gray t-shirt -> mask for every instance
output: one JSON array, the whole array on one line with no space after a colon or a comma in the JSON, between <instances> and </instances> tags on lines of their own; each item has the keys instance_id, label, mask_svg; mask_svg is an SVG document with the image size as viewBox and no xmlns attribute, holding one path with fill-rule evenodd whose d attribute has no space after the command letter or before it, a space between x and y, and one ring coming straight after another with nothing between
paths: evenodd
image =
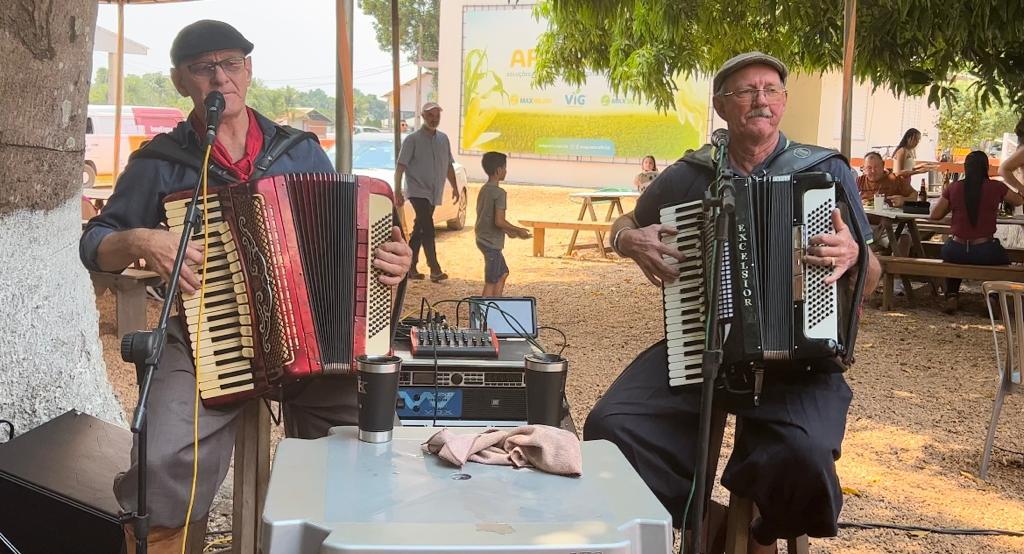
<instances>
[{"instance_id":1,"label":"gray t-shirt","mask_svg":"<svg viewBox=\"0 0 1024 554\"><path fill-rule=\"evenodd\" d=\"M503 249L505 237L504 231L495 225L495 209L506 209L507 192L496 184L488 182L479 190L476 208L477 217L475 227L476 241L478 245L499 250Z\"/></svg>"},{"instance_id":2,"label":"gray t-shirt","mask_svg":"<svg viewBox=\"0 0 1024 554\"><path fill-rule=\"evenodd\" d=\"M438 131L431 133L424 127L408 135L403 141L397 162L406 166L404 194L406 198L428 198L435 206L443 204L443 191L449 165L454 162L451 152L449 139L445 133Z\"/></svg>"}]
</instances>

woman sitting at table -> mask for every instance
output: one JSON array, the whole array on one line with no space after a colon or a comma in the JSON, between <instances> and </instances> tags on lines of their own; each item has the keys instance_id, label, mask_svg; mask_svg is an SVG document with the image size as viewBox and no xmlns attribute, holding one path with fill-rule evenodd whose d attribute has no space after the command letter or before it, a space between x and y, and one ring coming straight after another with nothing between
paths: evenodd
<instances>
[{"instance_id":1,"label":"woman sitting at table","mask_svg":"<svg viewBox=\"0 0 1024 554\"><path fill-rule=\"evenodd\" d=\"M641 172L635 176L633 182L634 186L638 192L643 192L650 183L658 176L659 172L656 166L656 159L651 155L646 155L641 162Z\"/></svg>"},{"instance_id":2,"label":"woman sitting at table","mask_svg":"<svg viewBox=\"0 0 1024 554\"><path fill-rule=\"evenodd\" d=\"M1000 204L1005 201L1015 206L1024 205L1024 199L1001 182L990 179L988 173L989 167L988 156L982 151L973 151L966 158L964 164L965 178L949 185L933 208L929 216L933 220L941 219L951 212L951 235L941 249L941 257L945 262L981 265L1005 265L1009 263L1007 254L999 240L994 237ZM946 279L945 296L945 311L950 314L957 310L960 279Z\"/></svg>"}]
</instances>

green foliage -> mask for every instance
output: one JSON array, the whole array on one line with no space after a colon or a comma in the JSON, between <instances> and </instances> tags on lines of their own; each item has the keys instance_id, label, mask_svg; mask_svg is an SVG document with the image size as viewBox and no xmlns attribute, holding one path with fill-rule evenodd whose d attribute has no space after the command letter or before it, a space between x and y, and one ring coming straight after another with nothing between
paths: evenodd
<instances>
[{"instance_id":1,"label":"green foliage","mask_svg":"<svg viewBox=\"0 0 1024 554\"><path fill-rule=\"evenodd\" d=\"M982 148L984 141L1001 140L1004 133L1013 131L1019 117L1010 107L991 105L983 107L978 99L970 95L968 91L977 85L972 81L959 80L952 85L957 94L942 104L938 124L940 140L939 148L968 148L972 150ZM1005 96L1005 91L999 91L999 96Z\"/></svg>"},{"instance_id":2,"label":"green foliage","mask_svg":"<svg viewBox=\"0 0 1024 554\"><path fill-rule=\"evenodd\" d=\"M314 108L329 118L334 119L336 99L320 89L300 91L290 86L274 89L269 88L260 80L254 79L248 90L247 99L249 105L271 119L276 119L294 108ZM168 76L157 72L143 75L125 75L124 105L177 107L187 114L192 110L192 103L190 99L179 95ZM379 126L382 119L388 119L388 104L374 95L365 94L356 89L354 93L354 107L356 124ZM108 70L102 67L97 69L89 94L89 104L108 104Z\"/></svg>"},{"instance_id":3,"label":"green foliage","mask_svg":"<svg viewBox=\"0 0 1024 554\"><path fill-rule=\"evenodd\" d=\"M437 60L438 52L439 17L439 0L399 0L399 38L400 50L405 52L409 61L415 63L418 43L422 49L421 55L423 60ZM379 47L387 53L391 48L391 0L359 0L358 5L366 14L374 18L374 28Z\"/></svg>"},{"instance_id":4,"label":"green foliage","mask_svg":"<svg viewBox=\"0 0 1024 554\"><path fill-rule=\"evenodd\" d=\"M548 21L548 30L539 41L535 84L546 85L561 77L572 84L581 84L589 71L606 74L619 95L640 95L664 109L671 108L675 74L711 73L733 54L757 49L777 56L793 68L810 74L842 68L844 0L543 0L534 12ZM1024 113L1024 4L1018 0L860 0L857 5L855 76L902 94L927 94L932 105L955 100L957 92L950 83L959 74L970 74L978 78L969 93L984 107L1005 103Z\"/></svg>"}]
</instances>

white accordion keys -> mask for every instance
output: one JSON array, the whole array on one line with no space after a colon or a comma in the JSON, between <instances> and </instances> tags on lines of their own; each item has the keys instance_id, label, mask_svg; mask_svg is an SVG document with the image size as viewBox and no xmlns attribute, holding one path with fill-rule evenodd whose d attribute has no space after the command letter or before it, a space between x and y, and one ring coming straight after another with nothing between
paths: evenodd
<instances>
[{"instance_id":1,"label":"white accordion keys","mask_svg":"<svg viewBox=\"0 0 1024 554\"><path fill-rule=\"evenodd\" d=\"M702 366L701 361L705 342L704 251L702 246L703 212L701 200L663 208L660 213L661 223L677 228L678 234L663 237L662 242L679 250L686 258L681 262L670 256L664 256L664 261L679 272L679 277L676 281L663 285L663 291L665 333L668 352L668 374L670 386L677 386L702 383Z\"/></svg>"}]
</instances>

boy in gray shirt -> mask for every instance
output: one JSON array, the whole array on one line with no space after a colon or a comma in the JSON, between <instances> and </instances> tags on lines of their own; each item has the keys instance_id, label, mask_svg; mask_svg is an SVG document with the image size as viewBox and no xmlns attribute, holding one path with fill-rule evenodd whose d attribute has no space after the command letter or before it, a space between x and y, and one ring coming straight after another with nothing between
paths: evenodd
<instances>
[{"instance_id":1,"label":"boy in gray shirt","mask_svg":"<svg viewBox=\"0 0 1024 554\"><path fill-rule=\"evenodd\" d=\"M476 209L477 217L475 227L476 244L483 254L485 263L485 283L482 296L489 297L501 297L509 271L502 252L505 235L518 238L530 238L531 234L528 229L514 225L506 220L507 194L500 186L500 182L507 176L507 158L505 154L491 151L484 154L482 160L482 167L488 176L488 180L478 193Z\"/></svg>"}]
</instances>

